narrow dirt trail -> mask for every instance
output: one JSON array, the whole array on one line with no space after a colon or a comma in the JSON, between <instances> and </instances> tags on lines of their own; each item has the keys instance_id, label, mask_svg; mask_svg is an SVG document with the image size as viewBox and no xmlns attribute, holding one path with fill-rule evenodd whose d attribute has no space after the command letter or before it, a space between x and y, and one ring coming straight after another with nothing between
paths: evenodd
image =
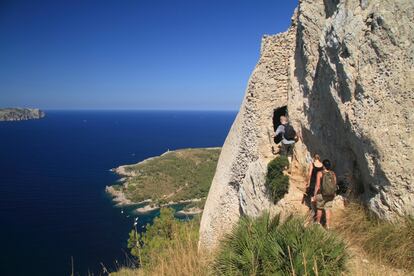
<instances>
[{"instance_id":1,"label":"narrow dirt trail","mask_svg":"<svg viewBox=\"0 0 414 276\"><path fill-rule=\"evenodd\" d=\"M309 211L308 207L304 204L302 204L302 200L305 189L305 183L307 179L306 175L305 175L303 170L300 166L298 160L293 160L291 167L291 174L287 176L289 176L289 191L281 201L279 205L283 205L283 210L297 214L302 215L308 215Z\"/></svg>"}]
</instances>

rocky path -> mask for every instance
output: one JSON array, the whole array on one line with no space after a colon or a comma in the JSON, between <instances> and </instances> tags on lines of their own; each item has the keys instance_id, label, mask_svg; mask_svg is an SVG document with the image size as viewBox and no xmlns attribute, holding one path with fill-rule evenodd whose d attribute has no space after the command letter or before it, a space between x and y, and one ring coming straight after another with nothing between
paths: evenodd
<instances>
[{"instance_id":1,"label":"rocky path","mask_svg":"<svg viewBox=\"0 0 414 276\"><path fill-rule=\"evenodd\" d=\"M277 212L281 212L282 217L288 215L292 213L296 214L305 215L304 216L308 214L308 207L302 203L303 194L305 191L305 185L306 177L298 161L299 160L293 160L292 165L291 174L284 173L289 176L289 190L287 194L277 204L277 209L274 210Z\"/></svg>"}]
</instances>

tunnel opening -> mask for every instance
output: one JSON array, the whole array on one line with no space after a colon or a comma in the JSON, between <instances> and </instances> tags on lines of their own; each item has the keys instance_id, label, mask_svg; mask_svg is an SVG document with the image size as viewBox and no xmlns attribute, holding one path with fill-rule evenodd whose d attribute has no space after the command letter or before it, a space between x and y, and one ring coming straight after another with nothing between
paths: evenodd
<instances>
[{"instance_id":1,"label":"tunnel opening","mask_svg":"<svg viewBox=\"0 0 414 276\"><path fill-rule=\"evenodd\" d=\"M282 116L286 116L288 115L287 106L282 106L282 107L275 109L273 115L273 127L275 132L276 130L281 123L280 122L280 117ZM279 136L275 137L275 143L279 143L282 139L282 137L281 135L277 135Z\"/></svg>"},{"instance_id":2,"label":"tunnel opening","mask_svg":"<svg viewBox=\"0 0 414 276\"><path fill-rule=\"evenodd\" d=\"M287 106L283 106L283 107L278 108L274 110L273 119L273 126L275 132L277 128L280 124L280 117L283 116L287 116Z\"/></svg>"}]
</instances>

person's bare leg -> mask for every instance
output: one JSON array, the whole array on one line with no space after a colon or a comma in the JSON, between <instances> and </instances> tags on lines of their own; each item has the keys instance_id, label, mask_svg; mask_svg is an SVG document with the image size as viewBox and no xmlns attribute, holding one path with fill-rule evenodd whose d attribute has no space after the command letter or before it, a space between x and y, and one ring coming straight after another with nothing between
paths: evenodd
<instances>
[{"instance_id":1,"label":"person's bare leg","mask_svg":"<svg viewBox=\"0 0 414 276\"><path fill-rule=\"evenodd\" d=\"M330 209L326 209L326 228L329 229L330 229L331 223L331 211Z\"/></svg>"},{"instance_id":2,"label":"person's bare leg","mask_svg":"<svg viewBox=\"0 0 414 276\"><path fill-rule=\"evenodd\" d=\"M289 156L287 157L288 161L289 165L288 163L287 173L290 175L292 172L292 158L293 157Z\"/></svg>"},{"instance_id":3,"label":"person's bare leg","mask_svg":"<svg viewBox=\"0 0 414 276\"><path fill-rule=\"evenodd\" d=\"M316 219L317 223L319 223L320 225L321 221L323 210L319 209L317 209Z\"/></svg>"}]
</instances>

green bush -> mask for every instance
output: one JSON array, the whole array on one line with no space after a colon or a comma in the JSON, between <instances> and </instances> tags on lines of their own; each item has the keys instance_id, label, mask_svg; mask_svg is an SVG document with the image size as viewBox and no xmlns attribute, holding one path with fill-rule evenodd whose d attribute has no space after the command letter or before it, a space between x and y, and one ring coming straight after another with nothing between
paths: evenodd
<instances>
[{"instance_id":1,"label":"green bush","mask_svg":"<svg viewBox=\"0 0 414 276\"><path fill-rule=\"evenodd\" d=\"M281 199L282 199L289 189L289 177L283 174L284 169L289 165L288 159L284 156L277 157L268 164L268 169L266 179L265 186L269 194L269 196L275 204Z\"/></svg>"},{"instance_id":2,"label":"green bush","mask_svg":"<svg viewBox=\"0 0 414 276\"><path fill-rule=\"evenodd\" d=\"M161 208L160 212L160 216L155 218L152 225L147 224L145 232L139 233L134 229L130 231L128 242L128 247L130 250L132 255L136 257L141 267L147 267L153 265L155 261L161 258L166 257L170 254L166 249L178 243L185 237L191 240L198 240L198 228L199 218L196 217L190 221L180 221L174 218L174 210L171 208Z\"/></svg>"},{"instance_id":3,"label":"green bush","mask_svg":"<svg viewBox=\"0 0 414 276\"><path fill-rule=\"evenodd\" d=\"M327 232L319 226L315 225L304 227L304 220L300 218L290 217L282 224L278 216L272 219L267 213L260 217L255 219L244 217L227 237L223 240L222 245L214 262L214 270L217 275L339 275L344 271L347 258L345 244L331 232Z\"/></svg>"}]
</instances>

